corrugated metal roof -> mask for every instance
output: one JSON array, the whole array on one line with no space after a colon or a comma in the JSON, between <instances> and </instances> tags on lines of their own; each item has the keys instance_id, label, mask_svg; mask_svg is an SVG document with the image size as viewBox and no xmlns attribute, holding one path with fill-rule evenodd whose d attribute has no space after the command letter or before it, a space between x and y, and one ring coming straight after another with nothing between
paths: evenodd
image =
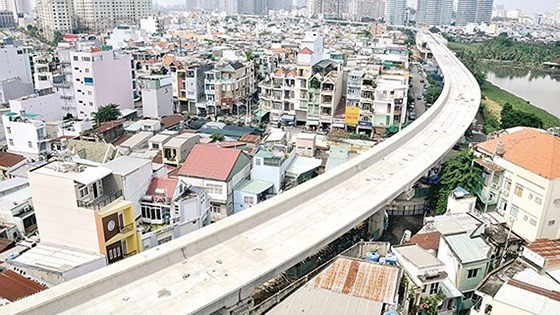
<instances>
[{"instance_id":1,"label":"corrugated metal roof","mask_svg":"<svg viewBox=\"0 0 560 315\"><path fill-rule=\"evenodd\" d=\"M274 184L270 182L265 181L253 180L243 180L233 189L240 191L246 192L248 193L259 194L271 188Z\"/></svg>"},{"instance_id":2,"label":"corrugated metal roof","mask_svg":"<svg viewBox=\"0 0 560 315\"><path fill-rule=\"evenodd\" d=\"M337 260L304 286L274 308L268 314L276 315L283 314L353 314L381 314L384 303L393 304L396 296L399 280L399 267L373 263L346 258L338 258Z\"/></svg>"},{"instance_id":3,"label":"corrugated metal roof","mask_svg":"<svg viewBox=\"0 0 560 315\"><path fill-rule=\"evenodd\" d=\"M0 297L4 298L12 302L25 297L44 290L48 288L12 271L8 270L0 274Z\"/></svg>"},{"instance_id":4,"label":"corrugated metal roof","mask_svg":"<svg viewBox=\"0 0 560 315\"><path fill-rule=\"evenodd\" d=\"M479 237L472 238L465 233L445 236L444 237L447 242L454 252L458 257L462 263L467 263L485 260L488 259L488 255L490 248L483 239Z\"/></svg>"},{"instance_id":5,"label":"corrugated metal roof","mask_svg":"<svg viewBox=\"0 0 560 315\"><path fill-rule=\"evenodd\" d=\"M396 267L385 265L354 260L346 258L339 258L335 262L322 272L307 285L311 287L325 289L330 291L353 296L379 302L389 303L393 303L397 287L399 269Z\"/></svg>"}]
</instances>

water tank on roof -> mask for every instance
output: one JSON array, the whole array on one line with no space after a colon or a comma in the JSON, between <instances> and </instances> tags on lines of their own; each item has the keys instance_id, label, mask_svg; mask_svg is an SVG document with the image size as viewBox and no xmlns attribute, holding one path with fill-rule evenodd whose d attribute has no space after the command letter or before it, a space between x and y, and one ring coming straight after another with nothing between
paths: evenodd
<instances>
[{"instance_id":1,"label":"water tank on roof","mask_svg":"<svg viewBox=\"0 0 560 315\"><path fill-rule=\"evenodd\" d=\"M375 251L369 251L366 255L366 260L370 262L379 262L380 255Z\"/></svg>"},{"instance_id":2,"label":"water tank on roof","mask_svg":"<svg viewBox=\"0 0 560 315\"><path fill-rule=\"evenodd\" d=\"M385 262L386 264L395 265L397 263L397 259L396 256L390 253L388 253L385 257Z\"/></svg>"}]
</instances>

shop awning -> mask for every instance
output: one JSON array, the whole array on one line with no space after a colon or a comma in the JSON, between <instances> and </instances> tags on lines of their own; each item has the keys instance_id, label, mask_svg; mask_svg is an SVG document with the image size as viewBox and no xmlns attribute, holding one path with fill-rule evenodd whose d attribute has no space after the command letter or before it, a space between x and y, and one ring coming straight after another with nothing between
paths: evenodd
<instances>
[{"instance_id":1,"label":"shop awning","mask_svg":"<svg viewBox=\"0 0 560 315\"><path fill-rule=\"evenodd\" d=\"M311 126L318 126L319 124L319 120L308 120L306 124L306 125Z\"/></svg>"},{"instance_id":2,"label":"shop awning","mask_svg":"<svg viewBox=\"0 0 560 315\"><path fill-rule=\"evenodd\" d=\"M258 109L254 111L253 110L254 119L259 121L267 114L270 112L263 109Z\"/></svg>"},{"instance_id":3,"label":"shop awning","mask_svg":"<svg viewBox=\"0 0 560 315\"><path fill-rule=\"evenodd\" d=\"M281 116L281 119L286 122L293 122L295 118L295 117L296 116L292 115L285 114Z\"/></svg>"}]
</instances>

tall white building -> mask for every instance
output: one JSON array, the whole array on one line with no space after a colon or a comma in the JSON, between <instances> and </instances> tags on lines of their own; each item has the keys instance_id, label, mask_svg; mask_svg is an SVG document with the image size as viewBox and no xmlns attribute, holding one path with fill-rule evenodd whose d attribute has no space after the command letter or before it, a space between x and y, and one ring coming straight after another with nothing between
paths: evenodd
<instances>
[{"instance_id":1,"label":"tall white building","mask_svg":"<svg viewBox=\"0 0 560 315\"><path fill-rule=\"evenodd\" d=\"M117 104L120 110L127 109L132 109L134 106L133 93L133 69L131 56L126 54L118 54L111 50L105 51L98 48L92 48L88 50L74 51L70 53L71 66L72 70L73 91L78 118L93 118L99 107L112 103Z\"/></svg>"},{"instance_id":2,"label":"tall white building","mask_svg":"<svg viewBox=\"0 0 560 315\"><path fill-rule=\"evenodd\" d=\"M547 133L543 130L520 127L504 130L497 138L478 144L475 149L481 158L474 161L484 169L483 177L484 181L483 186L478 195L478 209L485 212L495 211L504 218L513 231L528 241L546 238L551 239L558 239L560 235L560 183L560 168L558 167L560 159L560 137Z\"/></svg>"},{"instance_id":3,"label":"tall white building","mask_svg":"<svg viewBox=\"0 0 560 315\"><path fill-rule=\"evenodd\" d=\"M24 83L33 83L32 68L31 64L32 62L31 56L32 48L9 45L0 46L0 80L5 80L19 77Z\"/></svg>"},{"instance_id":4,"label":"tall white building","mask_svg":"<svg viewBox=\"0 0 560 315\"><path fill-rule=\"evenodd\" d=\"M465 25L471 23L475 23L490 22L492 13L493 4L493 0L458 0L457 6L456 25Z\"/></svg>"},{"instance_id":5,"label":"tall white building","mask_svg":"<svg viewBox=\"0 0 560 315\"><path fill-rule=\"evenodd\" d=\"M71 33L75 25L73 0L37 0L36 8L37 20L39 27L47 39L52 40L56 32L65 33Z\"/></svg>"},{"instance_id":6,"label":"tall white building","mask_svg":"<svg viewBox=\"0 0 560 315\"><path fill-rule=\"evenodd\" d=\"M447 25L451 24L452 20L453 10L453 0L418 0L417 5L417 9L416 22L429 25Z\"/></svg>"},{"instance_id":7,"label":"tall white building","mask_svg":"<svg viewBox=\"0 0 560 315\"><path fill-rule=\"evenodd\" d=\"M48 139L46 134L45 123L39 120L34 119L35 115L23 112L19 113L11 112L2 116L2 123L4 127L8 149L8 152L19 154L32 158L37 158L42 154L50 153L50 139Z\"/></svg>"},{"instance_id":8,"label":"tall white building","mask_svg":"<svg viewBox=\"0 0 560 315\"><path fill-rule=\"evenodd\" d=\"M140 79L142 84L142 101L143 115L144 117L157 118L172 115L174 106L173 102L172 87L172 81L171 76L155 76L145 76Z\"/></svg>"},{"instance_id":9,"label":"tall white building","mask_svg":"<svg viewBox=\"0 0 560 315\"><path fill-rule=\"evenodd\" d=\"M89 0L74 0L74 13L78 28L101 32L109 30L120 24L136 25L140 23L140 19L148 17L152 12L152 0L124 0L120 1L110 0L101 1Z\"/></svg>"},{"instance_id":10,"label":"tall white building","mask_svg":"<svg viewBox=\"0 0 560 315\"><path fill-rule=\"evenodd\" d=\"M361 19L363 17L369 17L378 20L384 17L385 13L385 8L386 2L383 0L348 0L348 15L353 18L357 19Z\"/></svg>"},{"instance_id":11,"label":"tall white building","mask_svg":"<svg viewBox=\"0 0 560 315\"><path fill-rule=\"evenodd\" d=\"M407 0L387 0L386 17L386 23L390 25L403 25L406 23L407 9Z\"/></svg>"}]
</instances>

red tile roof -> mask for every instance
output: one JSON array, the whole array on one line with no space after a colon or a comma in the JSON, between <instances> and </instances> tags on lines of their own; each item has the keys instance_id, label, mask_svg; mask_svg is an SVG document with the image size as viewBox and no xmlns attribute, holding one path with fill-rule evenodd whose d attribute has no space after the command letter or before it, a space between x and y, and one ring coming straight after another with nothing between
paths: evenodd
<instances>
[{"instance_id":1,"label":"red tile roof","mask_svg":"<svg viewBox=\"0 0 560 315\"><path fill-rule=\"evenodd\" d=\"M245 134L238 140L241 142L252 143L256 143L260 142L261 139L260 136L256 135L249 134Z\"/></svg>"},{"instance_id":2,"label":"red tile roof","mask_svg":"<svg viewBox=\"0 0 560 315\"><path fill-rule=\"evenodd\" d=\"M218 147L214 145L203 145L197 144L187 158L184 164L179 171L179 176L183 176L203 178L225 181L227 180L231 172L241 153L241 150L224 148Z\"/></svg>"},{"instance_id":3,"label":"red tile roof","mask_svg":"<svg viewBox=\"0 0 560 315\"><path fill-rule=\"evenodd\" d=\"M0 273L0 296L12 302L22 298L36 293L48 288L22 276L15 272L10 270Z\"/></svg>"},{"instance_id":4,"label":"red tile roof","mask_svg":"<svg viewBox=\"0 0 560 315\"><path fill-rule=\"evenodd\" d=\"M164 128L168 128L173 127L186 120L187 120L187 118L181 115L176 114L174 115L167 116L161 119L160 121L163 125Z\"/></svg>"},{"instance_id":5,"label":"red tile roof","mask_svg":"<svg viewBox=\"0 0 560 315\"><path fill-rule=\"evenodd\" d=\"M156 196L156 189L164 189L165 193L167 197L167 201L170 201L174 194L178 183L178 179L164 178L157 178L157 177L152 179L146 193L146 195L152 196Z\"/></svg>"},{"instance_id":6,"label":"red tile roof","mask_svg":"<svg viewBox=\"0 0 560 315\"><path fill-rule=\"evenodd\" d=\"M420 234L416 234L410 239L409 243L414 243L426 250L433 250L437 251L439 247L440 237L441 239L441 233L437 231L433 232Z\"/></svg>"},{"instance_id":7,"label":"red tile roof","mask_svg":"<svg viewBox=\"0 0 560 315\"><path fill-rule=\"evenodd\" d=\"M0 152L0 167L9 168L25 160L25 158L24 157L20 155L7 152Z\"/></svg>"},{"instance_id":8,"label":"red tile roof","mask_svg":"<svg viewBox=\"0 0 560 315\"><path fill-rule=\"evenodd\" d=\"M501 141L505 146L505 153L502 157L508 161L545 178L553 179L560 178L560 138L548 133L531 128L524 128L520 130L512 133L506 133L494 139L478 144L476 147L491 154L495 154L497 143Z\"/></svg>"},{"instance_id":9,"label":"red tile roof","mask_svg":"<svg viewBox=\"0 0 560 315\"><path fill-rule=\"evenodd\" d=\"M526 248L532 251L546 259L546 264L548 268L560 265L560 240L538 239L526 245Z\"/></svg>"},{"instance_id":10,"label":"red tile roof","mask_svg":"<svg viewBox=\"0 0 560 315\"><path fill-rule=\"evenodd\" d=\"M304 48L298 53L303 54L313 54L313 51L310 49L306 47Z\"/></svg>"}]
</instances>

